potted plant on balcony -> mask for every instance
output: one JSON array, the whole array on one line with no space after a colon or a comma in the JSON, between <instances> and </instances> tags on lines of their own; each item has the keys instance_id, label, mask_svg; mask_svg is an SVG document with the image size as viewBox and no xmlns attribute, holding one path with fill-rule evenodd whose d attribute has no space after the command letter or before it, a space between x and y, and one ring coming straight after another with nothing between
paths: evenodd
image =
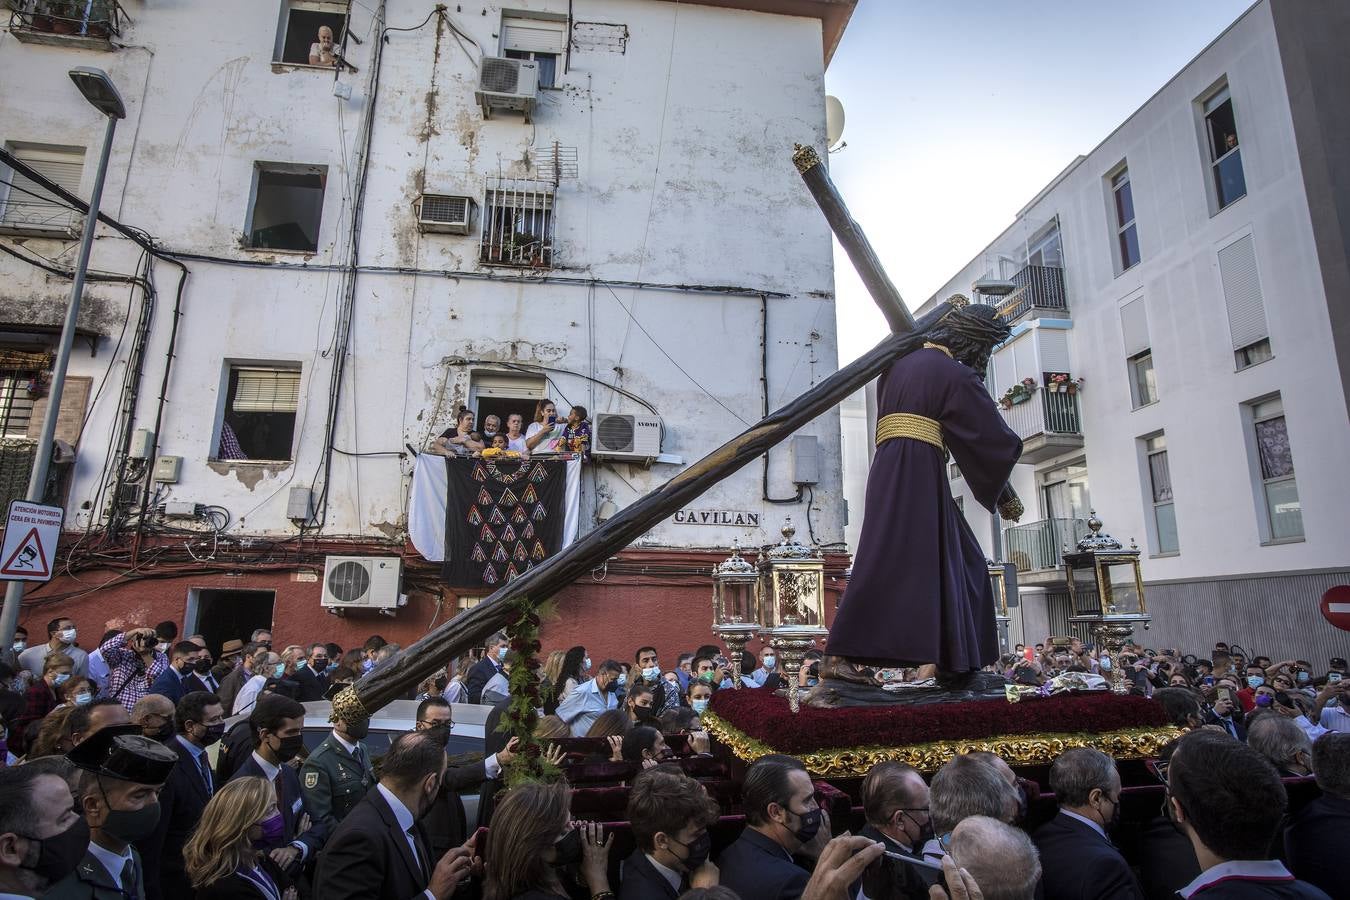
<instances>
[{"instance_id":1,"label":"potted plant on balcony","mask_svg":"<svg viewBox=\"0 0 1350 900\"><path fill-rule=\"evenodd\" d=\"M115 0L91 0L88 9L88 17L85 23L85 33L93 37L108 38L113 34Z\"/></svg>"},{"instance_id":2,"label":"potted plant on balcony","mask_svg":"<svg viewBox=\"0 0 1350 900\"><path fill-rule=\"evenodd\" d=\"M999 400L999 404L1003 409L1008 410L1014 405L1026 402L1034 393L1038 385L1034 378L1028 377L1023 379L1018 383L1009 388Z\"/></svg>"}]
</instances>

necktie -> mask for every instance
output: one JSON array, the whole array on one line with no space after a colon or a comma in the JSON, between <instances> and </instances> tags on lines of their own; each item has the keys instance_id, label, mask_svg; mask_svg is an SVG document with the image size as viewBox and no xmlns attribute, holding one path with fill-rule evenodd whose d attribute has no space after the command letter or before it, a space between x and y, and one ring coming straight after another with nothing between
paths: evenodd
<instances>
[{"instance_id":1,"label":"necktie","mask_svg":"<svg viewBox=\"0 0 1350 900\"><path fill-rule=\"evenodd\" d=\"M359 743L354 747L353 756L361 770L363 776L367 773L367 764L364 749Z\"/></svg>"},{"instance_id":2,"label":"necktie","mask_svg":"<svg viewBox=\"0 0 1350 900\"><path fill-rule=\"evenodd\" d=\"M140 888L138 869L134 857L127 859L123 865L120 878L121 882L121 892L128 897L138 898L142 896L142 892Z\"/></svg>"},{"instance_id":3,"label":"necktie","mask_svg":"<svg viewBox=\"0 0 1350 900\"><path fill-rule=\"evenodd\" d=\"M198 766L209 798L213 794L213 783L205 752L196 757Z\"/></svg>"},{"instance_id":4,"label":"necktie","mask_svg":"<svg viewBox=\"0 0 1350 900\"><path fill-rule=\"evenodd\" d=\"M421 842L414 825L407 829L406 834L413 849L424 883L429 883L430 879L430 873L427 866L427 854L425 849Z\"/></svg>"},{"instance_id":5,"label":"necktie","mask_svg":"<svg viewBox=\"0 0 1350 900\"><path fill-rule=\"evenodd\" d=\"M290 823L291 808L284 798L284 793L282 773L279 769L273 781L278 805L283 815L284 822Z\"/></svg>"}]
</instances>

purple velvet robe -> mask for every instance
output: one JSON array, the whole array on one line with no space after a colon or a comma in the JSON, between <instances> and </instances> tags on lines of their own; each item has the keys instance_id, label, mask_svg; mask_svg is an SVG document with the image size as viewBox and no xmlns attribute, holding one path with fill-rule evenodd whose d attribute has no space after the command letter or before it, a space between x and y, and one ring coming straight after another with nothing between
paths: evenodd
<instances>
[{"instance_id":1,"label":"purple velvet robe","mask_svg":"<svg viewBox=\"0 0 1350 900\"><path fill-rule=\"evenodd\" d=\"M943 672L966 672L996 661L998 650L993 597L985 556L952 497L944 454L937 447L919 440L898 437L878 446L868 477L865 515L850 581L831 628L826 652L873 665L906 666L936 663ZM878 416L903 412L926 416L940 422L945 443L977 500L991 512L1021 452L1021 441L1008 426L975 372L936 349L920 349L898 360L878 381Z\"/></svg>"}]
</instances>

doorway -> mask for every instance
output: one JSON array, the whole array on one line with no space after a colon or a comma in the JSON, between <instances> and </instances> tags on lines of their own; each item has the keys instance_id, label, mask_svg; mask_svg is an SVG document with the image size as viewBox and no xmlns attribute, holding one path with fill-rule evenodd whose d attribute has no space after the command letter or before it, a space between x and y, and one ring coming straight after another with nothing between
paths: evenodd
<instances>
[{"instance_id":1,"label":"doorway","mask_svg":"<svg viewBox=\"0 0 1350 900\"><path fill-rule=\"evenodd\" d=\"M213 655L218 655L222 645L226 640L236 639L247 642L258 628L272 629L275 592L221 589L191 589L189 593L186 615L186 633L201 633Z\"/></svg>"}]
</instances>

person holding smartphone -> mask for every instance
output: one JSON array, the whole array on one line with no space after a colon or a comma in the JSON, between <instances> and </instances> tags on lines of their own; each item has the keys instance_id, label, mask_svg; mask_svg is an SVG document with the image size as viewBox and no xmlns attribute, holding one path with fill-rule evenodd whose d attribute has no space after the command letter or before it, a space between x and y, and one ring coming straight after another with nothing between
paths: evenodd
<instances>
[{"instance_id":1,"label":"person holding smartphone","mask_svg":"<svg viewBox=\"0 0 1350 900\"><path fill-rule=\"evenodd\" d=\"M566 422L560 421L554 402L546 398L538 401L533 421L526 430L526 446L531 453L538 452L550 453L558 451L558 447Z\"/></svg>"}]
</instances>

